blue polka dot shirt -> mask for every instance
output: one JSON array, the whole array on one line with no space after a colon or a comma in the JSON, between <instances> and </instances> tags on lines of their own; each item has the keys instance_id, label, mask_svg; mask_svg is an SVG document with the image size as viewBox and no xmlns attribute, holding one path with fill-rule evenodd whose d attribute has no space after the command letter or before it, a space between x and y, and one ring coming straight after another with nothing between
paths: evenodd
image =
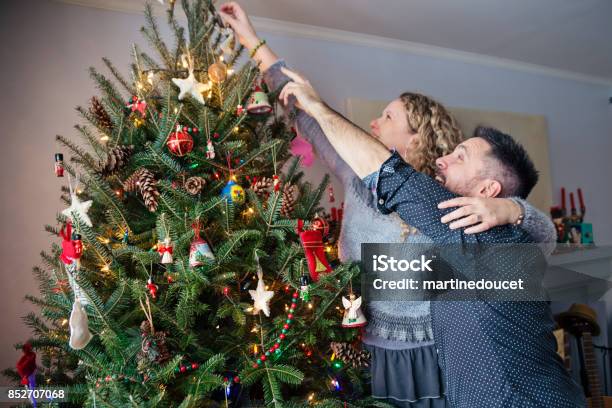
<instances>
[{"instance_id":1,"label":"blue polka dot shirt","mask_svg":"<svg viewBox=\"0 0 612 408\"><path fill-rule=\"evenodd\" d=\"M556 342L552 333L555 326L548 302L540 301L433 301L431 305L432 321L440 365L443 373L448 401L453 408L571 408L587 406L582 390L570 377L556 353ZM395 212L408 224L414 226L438 244L463 243L503 244L533 242L530 236L520 228L512 226L499 226L479 234L464 234L462 229L452 230L439 219L453 209L437 209L438 202L457 197L433 179L415 170L395 152L381 167L376 189L379 210L386 214Z\"/></svg>"}]
</instances>

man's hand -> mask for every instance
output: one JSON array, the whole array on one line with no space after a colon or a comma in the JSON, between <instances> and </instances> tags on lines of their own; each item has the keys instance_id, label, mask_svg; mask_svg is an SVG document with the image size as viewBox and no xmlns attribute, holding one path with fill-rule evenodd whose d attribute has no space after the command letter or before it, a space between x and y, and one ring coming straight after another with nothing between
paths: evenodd
<instances>
[{"instance_id":1,"label":"man's hand","mask_svg":"<svg viewBox=\"0 0 612 408\"><path fill-rule=\"evenodd\" d=\"M228 2L221 5L219 9L219 13L224 23L229 25L234 31L240 43L248 49L251 50L258 44L259 40L252 24L247 15L239 4L235 2Z\"/></svg>"},{"instance_id":2,"label":"man's hand","mask_svg":"<svg viewBox=\"0 0 612 408\"><path fill-rule=\"evenodd\" d=\"M298 74L284 67L281 69L283 73L294 81L286 84L280 93L279 98L285 106L288 104L290 95L296 97L296 106L304 111L309 115L314 117L314 109L323 103L320 97L309 81Z\"/></svg>"}]
</instances>

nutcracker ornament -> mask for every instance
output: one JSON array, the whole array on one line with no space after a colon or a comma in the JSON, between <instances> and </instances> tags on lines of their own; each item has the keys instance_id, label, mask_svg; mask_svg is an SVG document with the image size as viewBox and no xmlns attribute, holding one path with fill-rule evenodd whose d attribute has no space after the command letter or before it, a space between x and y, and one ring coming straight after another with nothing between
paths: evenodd
<instances>
[{"instance_id":1,"label":"nutcracker ornament","mask_svg":"<svg viewBox=\"0 0 612 408\"><path fill-rule=\"evenodd\" d=\"M363 313L360 308L361 307L362 299L361 297L357 297L351 292L348 299L343 296L342 299L343 305L345 309L344 316L342 322L342 327L347 328L363 327L368 323Z\"/></svg>"},{"instance_id":2,"label":"nutcracker ornament","mask_svg":"<svg viewBox=\"0 0 612 408\"><path fill-rule=\"evenodd\" d=\"M158 253L162 256L161 263L164 264L173 264L173 246L171 242L171 237L166 237L163 242L158 242L157 249Z\"/></svg>"},{"instance_id":3,"label":"nutcracker ornament","mask_svg":"<svg viewBox=\"0 0 612 408\"><path fill-rule=\"evenodd\" d=\"M320 272L325 272L330 273L332 269L326 258L323 243L323 236L329 232L329 227L325 220L317 216L313 221L310 229L304 229L304 221L299 219L296 230L299 235L304 250L311 279L314 283L318 281Z\"/></svg>"},{"instance_id":4,"label":"nutcracker ornament","mask_svg":"<svg viewBox=\"0 0 612 408\"><path fill-rule=\"evenodd\" d=\"M300 297L303 301L308 302L310 301L310 292L309 294L310 286L310 280L308 275L304 274L303 273L300 279Z\"/></svg>"},{"instance_id":5,"label":"nutcracker ornament","mask_svg":"<svg viewBox=\"0 0 612 408\"><path fill-rule=\"evenodd\" d=\"M55 155L55 159L54 170L57 178L58 177L64 177L64 169L63 154L61 153L56 153Z\"/></svg>"},{"instance_id":6,"label":"nutcracker ornament","mask_svg":"<svg viewBox=\"0 0 612 408\"><path fill-rule=\"evenodd\" d=\"M176 130L169 135L167 142L167 146L171 153L177 156L181 157L189 153L193 150L194 144L193 138L190 134L183 130L183 128L181 125L177 124Z\"/></svg>"},{"instance_id":7,"label":"nutcracker ornament","mask_svg":"<svg viewBox=\"0 0 612 408\"><path fill-rule=\"evenodd\" d=\"M206 240L200 238L201 224L197 222L192 225L192 227L194 230L194 239L191 243L189 257L189 263L191 267L195 267L199 266L204 265L203 258L207 258L213 260L215 259L214 255L211 250Z\"/></svg>"},{"instance_id":8,"label":"nutcracker ornament","mask_svg":"<svg viewBox=\"0 0 612 408\"><path fill-rule=\"evenodd\" d=\"M262 114L268 114L272 111L272 107L269 102L267 94L265 93L259 85L257 85L254 90L249 100L247 107L247 111L248 113L257 115Z\"/></svg>"},{"instance_id":9,"label":"nutcracker ornament","mask_svg":"<svg viewBox=\"0 0 612 408\"><path fill-rule=\"evenodd\" d=\"M71 238L74 249L77 265L77 269L81 268L80 267L80 259L82 255L83 251L83 248L82 239L81 235L75 232L73 232Z\"/></svg>"},{"instance_id":10,"label":"nutcracker ornament","mask_svg":"<svg viewBox=\"0 0 612 408\"><path fill-rule=\"evenodd\" d=\"M278 175L273 175L273 189L276 193L277 192L280 190L280 180Z\"/></svg>"},{"instance_id":11,"label":"nutcracker ornament","mask_svg":"<svg viewBox=\"0 0 612 408\"><path fill-rule=\"evenodd\" d=\"M207 142L206 151L206 158L209 159L214 159L215 157L215 152L213 144L211 139L209 138Z\"/></svg>"}]
</instances>

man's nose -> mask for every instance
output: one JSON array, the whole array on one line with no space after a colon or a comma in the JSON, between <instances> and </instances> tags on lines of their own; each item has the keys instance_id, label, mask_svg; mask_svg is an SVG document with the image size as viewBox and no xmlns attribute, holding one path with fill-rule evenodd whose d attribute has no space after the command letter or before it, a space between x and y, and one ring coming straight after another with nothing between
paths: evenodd
<instances>
[{"instance_id":1,"label":"man's nose","mask_svg":"<svg viewBox=\"0 0 612 408\"><path fill-rule=\"evenodd\" d=\"M436 167L441 170L446 169L448 165L446 162L444 157L439 157L441 158L436 159Z\"/></svg>"}]
</instances>

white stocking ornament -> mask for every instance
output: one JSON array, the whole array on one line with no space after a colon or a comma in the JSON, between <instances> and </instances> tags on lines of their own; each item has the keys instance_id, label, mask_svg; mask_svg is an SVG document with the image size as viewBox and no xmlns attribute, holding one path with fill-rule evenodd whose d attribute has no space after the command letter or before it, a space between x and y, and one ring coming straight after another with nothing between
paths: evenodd
<instances>
[{"instance_id":1,"label":"white stocking ornament","mask_svg":"<svg viewBox=\"0 0 612 408\"><path fill-rule=\"evenodd\" d=\"M78 299L75 299L69 321L70 331L70 337L69 344L72 349L77 350L85 348L93 336L90 332L88 326L88 318L85 310Z\"/></svg>"}]
</instances>

